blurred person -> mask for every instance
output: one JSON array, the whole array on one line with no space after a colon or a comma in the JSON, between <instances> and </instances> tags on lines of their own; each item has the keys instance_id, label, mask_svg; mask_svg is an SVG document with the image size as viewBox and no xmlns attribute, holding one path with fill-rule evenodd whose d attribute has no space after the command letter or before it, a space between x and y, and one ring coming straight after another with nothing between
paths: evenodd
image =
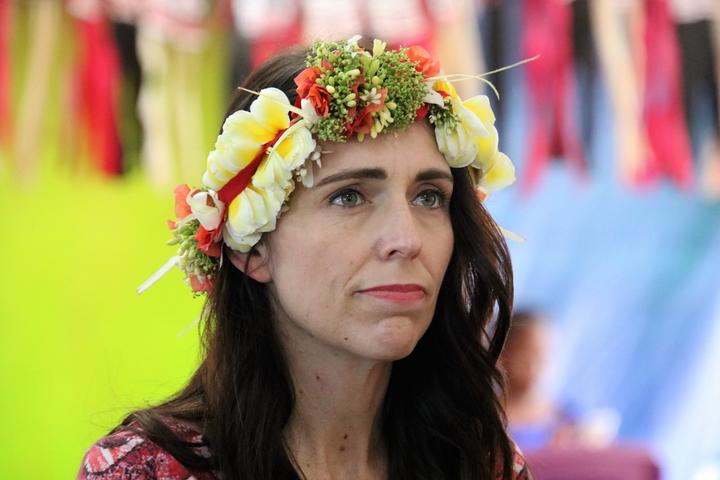
<instances>
[{"instance_id":1,"label":"blurred person","mask_svg":"<svg viewBox=\"0 0 720 480\"><path fill-rule=\"evenodd\" d=\"M513 314L508 339L500 360L505 371L507 384L507 399L505 409L507 415L510 435L523 449L534 449L546 446L563 446L572 445L578 438L576 415L541 393L538 387L546 366L550 337L550 329L546 321L540 314L530 311L519 311Z\"/></svg>"},{"instance_id":2,"label":"blurred person","mask_svg":"<svg viewBox=\"0 0 720 480\"><path fill-rule=\"evenodd\" d=\"M362 49L355 38L341 42L317 42L311 49L280 53L254 72L237 92L207 164L202 189L176 188L176 221L170 224L179 252L140 289L144 290L177 263L196 294L206 294L202 362L186 387L162 404L133 413L88 451L79 472L79 479L160 478L232 479L363 478L531 479L523 458L506 434L498 396L502 378L496 365L509 325L512 297L512 275L507 248L497 226L479 201L481 197L514 181L513 165L500 150L488 99L480 95L462 102L449 80L440 76L437 62L420 47L392 51L377 39L371 49ZM485 331L486 344L475 341Z\"/></svg>"},{"instance_id":3,"label":"blurred person","mask_svg":"<svg viewBox=\"0 0 720 480\"><path fill-rule=\"evenodd\" d=\"M507 391L505 410L508 420L508 429L511 436L523 450L533 450L548 447L603 447L612 442L617 432L619 421L617 414L612 409L598 409L588 412L582 412L572 405L561 403L544 393L540 387L547 365L552 333L551 327L546 319L540 313L530 310L519 310L513 314L507 342L500 358L500 362L506 375Z\"/></svg>"}]
</instances>

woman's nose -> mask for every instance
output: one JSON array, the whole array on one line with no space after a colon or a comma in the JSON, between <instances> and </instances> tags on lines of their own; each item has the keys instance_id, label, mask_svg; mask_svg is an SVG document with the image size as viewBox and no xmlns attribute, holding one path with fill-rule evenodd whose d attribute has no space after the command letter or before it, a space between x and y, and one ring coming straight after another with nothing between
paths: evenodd
<instances>
[{"instance_id":1,"label":"woman's nose","mask_svg":"<svg viewBox=\"0 0 720 480\"><path fill-rule=\"evenodd\" d=\"M381 259L404 258L413 258L418 255L422 247L422 240L417 219L413 213L411 205L405 200L401 202L396 202L391 205L387 205L384 214L380 220L379 233L376 246Z\"/></svg>"}]
</instances>

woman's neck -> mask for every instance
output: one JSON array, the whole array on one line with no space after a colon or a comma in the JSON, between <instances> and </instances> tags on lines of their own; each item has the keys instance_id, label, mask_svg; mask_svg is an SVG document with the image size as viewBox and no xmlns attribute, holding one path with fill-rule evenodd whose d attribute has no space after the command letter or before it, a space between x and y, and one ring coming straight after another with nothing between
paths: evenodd
<instances>
[{"instance_id":1,"label":"woman's neck","mask_svg":"<svg viewBox=\"0 0 720 480\"><path fill-rule=\"evenodd\" d=\"M285 430L285 437L296 464L310 480L343 478L376 479L385 478L386 464L386 451L382 434L382 407L392 368L391 362L372 362L342 353L292 344L285 348L295 390L295 405Z\"/></svg>"}]
</instances>

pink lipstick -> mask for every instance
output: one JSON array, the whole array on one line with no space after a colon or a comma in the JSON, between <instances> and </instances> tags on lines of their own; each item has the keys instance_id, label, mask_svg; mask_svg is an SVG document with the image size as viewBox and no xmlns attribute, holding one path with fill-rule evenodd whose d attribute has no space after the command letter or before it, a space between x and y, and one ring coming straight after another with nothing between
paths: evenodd
<instances>
[{"instance_id":1,"label":"pink lipstick","mask_svg":"<svg viewBox=\"0 0 720 480\"><path fill-rule=\"evenodd\" d=\"M393 284L389 285L382 285L359 291L360 293L380 299L398 303L406 303L421 300L425 297L425 291L421 286L414 284Z\"/></svg>"}]
</instances>

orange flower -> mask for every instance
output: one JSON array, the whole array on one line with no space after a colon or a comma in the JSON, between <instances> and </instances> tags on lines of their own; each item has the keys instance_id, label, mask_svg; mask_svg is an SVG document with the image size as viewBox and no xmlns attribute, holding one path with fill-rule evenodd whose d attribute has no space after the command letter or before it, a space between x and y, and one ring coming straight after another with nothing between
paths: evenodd
<instances>
[{"instance_id":1,"label":"orange flower","mask_svg":"<svg viewBox=\"0 0 720 480\"><path fill-rule=\"evenodd\" d=\"M332 98L330 93L325 88L315 84L310 90L307 97L312 103L318 116L325 117L329 114L329 104Z\"/></svg>"},{"instance_id":2,"label":"orange flower","mask_svg":"<svg viewBox=\"0 0 720 480\"><path fill-rule=\"evenodd\" d=\"M407 54L411 61L411 62L416 63L416 70L422 73L425 78L429 78L438 74L440 69L438 61L433 59L427 51L422 47L417 45L407 48Z\"/></svg>"},{"instance_id":3,"label":"orange flower","mask_svg":"<svg viewBox=\"0 0 720 480\"><path fill-rule=\"evenodd\" d=\"M177 186L174 191L175 197L175 207L174 211L177 219L182 219L191 214L191 209L186 200L187 196L190 192L190 188L187 184L183 184Z\"/></svg>"},{"instance_id":4,"label":"orange flower","mask_svg":"<svg viewBox=\"0 0 720 480\"><path fill-rule=\"evenodd\" d=\"M302 71L299 75L295 77L294 81L297 86L297 92L300 99L306 98L310 100L318 116L323 117L327 116L329 112L329 104L332 98L330 93L323 87L317 84L316 80L323 71L318 67L309 67Z\"/></svg>"},{"instance_id":5,"label":"orange flower","mask_svg":"<svg viewBox=\"0 0 720 480\"><path fill-rule=\"evenodd\" d=\"M294 82L297 86L297 91L298 95L302 98L306 97L311 87L316 84L315 82L322 72L322 70L318 67L310 67L305 69L299 74L295 77Z\"/></svg>"}]
</instances>

